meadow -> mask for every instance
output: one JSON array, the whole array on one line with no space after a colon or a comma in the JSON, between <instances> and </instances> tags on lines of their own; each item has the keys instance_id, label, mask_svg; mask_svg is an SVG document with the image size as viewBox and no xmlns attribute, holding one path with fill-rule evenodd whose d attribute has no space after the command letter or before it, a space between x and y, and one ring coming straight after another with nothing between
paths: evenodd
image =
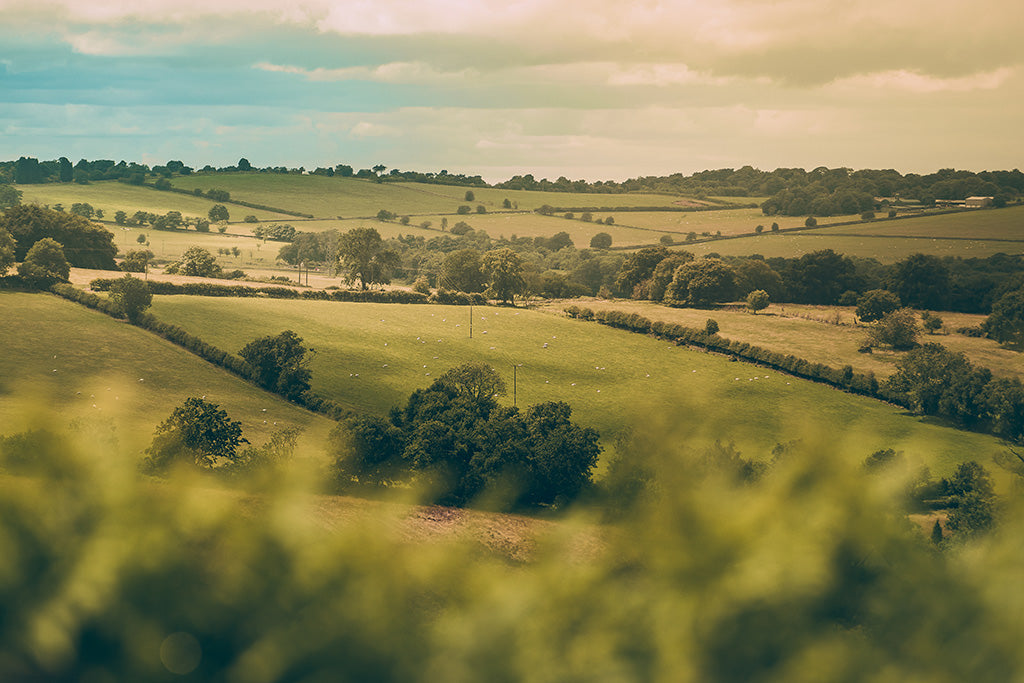
<instances>
[{"instance_id":1,"label":"meadow","mask_svg":"<svg viewBox=\"0 0 1024 683\"><path fill-rule=\"evenodd\" d=\"M164 295L153 302L154 314L225 350L235 352L251 339L291 328L316 351L311 364L314 391L354 409L382 415L453 366L470 361L487 361L501 373L509 389L503 403L512 404L514 374L516 403L521 407L544 401L565 401L572 406L575 420L599 430L608 453L614 452L616 439L653 415L692 426L707 443L719 439L733 442L750 457L764 457L776 443L788 442L816 429L842 427L854 451L865 457L876 449L893 447L930 464L936 473L947 472L968 453L987 461L1001 448L993 437L948 428L904 414L891 406L719 356L686 350L652 338L530 310L473 307L473 339L469 338L469 309L464 307L352 304L271 300L226 300ZM701 425L728 425L728 430L702 433Z\"/></svg>"},{"instance_id":2,"label":"meadow","mask_svg":"<svg viewBox=\"0 0 1024 683\"><path fill-rule=\"evenodd\" d=\"M0 325L0 344L5 350L0 356L0 422L10 434L23 419L25 407L44 405L60 414L60 419L114 417L127 438L146 441L157 427L186 397L203 396L225 409L231 418L242 422L245 436L255 443L261 443L275 431L287 427L301 427L322 438L332 422L272 395L152 334L51 295L0 291L0 306L5 324Z\"/></svg>"},{"instance_id":3,"label":"meadow","mask_svg":"<svg viewBox=\"0 0 1024 683\"><path fill-rule=\"evenodd\" d=\"M85 185L70 183L52 183L36 185L20 185L16 187L23 193L22 202L53 206L60 203L67 212L74 203L89 203L95 209L104 210L104 221L113 221L115 212L122 209L130 216L138 210L163 215L170 211L179 211L185 216L206 218L211 207L218 203L206 198L176 193L158 191L148 187L134 186L116 181L96 181ZM240 221L247 215L254 215L261 220L280 221L289 220L289 216L270 211L226 204L232 220Z\"/></svg>"},{"instance_id":4,"label":"meadow","mask_svg":"<svg viewBox=\"0 0 1024 683\"><path fill-rule=\"evenodd\" d=\"M291 174L235 173L200 174L172 178L173 187L190 190L224 189L231 193L232 198L314 215L319 218L345 218L374 217L381 208L400 214L435 213L455 214L460 206L468 205L475 211L476 205L483 205L490 211L501 211L506 198L519 210L531 211L545 204L560 206L584 205L589 206L666 206L682 199L669 195L645 194L614 195L536 192L399 182L377 182L363 179ZM475 200L465 201L466 191L474 192Z\"/></svg>"},{"instance_id":5,"label":"meadow","mask_svg":"<svg viewBox=\"0 0 1024 683\"><path fill-rule=\"evenodd\" d=\"M865 344L868 326L856 323L855 307L773 304L754 316L740 304L711 309L672 308L653 302L589 298L571 303L595 310L618 310L641 315L653 321L663 321L701 329L709 317L720 325L720 334L724 337L834 367L849 365L861 373L873 372L880 380L895 371L895 361L904 354L893 350L876 348L868 355L857 350ZM953 351L964 353L973 363L990 369L995 376L1024 378L1024 360L1019 352L1005 347L991 339L965 336L954 332L958 327L978 327L987 316L974 314L938 312L944 327L936 334L922 334L920 342L937 342ZM546 303L542 309L558 314L569 302Z\"/></svg>"}]
</instances>

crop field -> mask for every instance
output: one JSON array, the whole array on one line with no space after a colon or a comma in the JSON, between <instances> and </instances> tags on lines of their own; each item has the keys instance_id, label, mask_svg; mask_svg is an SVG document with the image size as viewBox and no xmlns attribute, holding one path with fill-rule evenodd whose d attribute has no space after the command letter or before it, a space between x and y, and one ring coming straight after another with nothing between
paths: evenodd
<instances>
[{"instance_id":1,"label":"crop field","mask_svg":"<svg viewBox=\"0 0 1024 683\"><path fill-rule=\"evenodd\" d=\"M147 440L159 424L188 396L203 396L225 409L231 418L242 421L244 435L255 444L261 443L275 430L291 426L305 427L315 434L326 432L332 422L257 388L154 335L52 295L0 292L0 308L3 312L0 340L5 352L0 355L0 423L5 425L4 434L15 431L25 401L42 403L68 420L78 417L108 417L117 421L120 431L127 426L130 438Z\"/></svg>"},{"instance_id":2,"label":"crop field","mask_svg":"<svg viewBox=\"0 0 1024 683\"><path fill-rule=\"evenodd\" d=\"M749 455L767 453L776 443L789 441L819 427L840 430L865 457L876 449L892 447L927 461L935 472L946 472L969 453L985 459L1000 450L995 438L955 430L907 416L894 407L744 363L732 363L716 355L685 350L648 337L529 310L474 306L473 339L469 338L470 309L462 307L356 304L270 300L227 300L175 296L155 298L153 311L159 318L178 325L218 347L234 352L254 338L292 329L317 351L311 364L314 391L354 409L382 414L452 367L468 361L485 361L498 369L508 385L507 405L513 401L513 365L519 407L545 401L565 401L572 406L575 420L599 430L606 450L613 451L615 437L657 415L673 423L729 425L728 434L704 434L709 441L719 438L732 441Z\"/></svg>"},{"instance_id":3,"label":"crop field","mask_svg":"<svg viewBox=\"0 0 1024 683\"><path fill-rule=\"evenodd\" d=\"M711 310L705 309L671 308L656 303L625 300L608 301L597 298L571 302L595 310L620 310L641 315L653 321L665 321L702 329L707 319L712 317L720 326L720 334L729 339L745 342L784 354L791 354L812 362L837 367L849 365L859 372L873 372L880 379L891 374L895 368L894 363L902 354L896 351L875 349L871 354L858 353L867 335L867 326L855 323L854 307L773 304L755 316L738 305ZM944 312L939 314L944 323L944 329L937 335L922 335L921 342L937 342L953 351L962 352L975 364L988 368L997 376L1024 378L1024 359L1019 352L1008 349L991 339L967 337L953 332L957 327L978 326L987 316ZM545 309L558 314L568 302L553 302L545 305Z\"/></svg>"},{"instance_id":4,"label":"crop field","mask_svg":"<svg viewBox=\"0 0 1024 683\"><path fill-rule=\"evenodd\" d=\"M102 209L105 214L104 220L112 222L115 211L122 210L130 215L139 210L163 215L170 211L179 211L185 216L206 217L211 207L217 203L209 199L170 192L163 192L145 187L134 186L114 181L98 181L85 185L70 183L55 183L35 185L18 185L23 194L22 202L44 205L62 204L66 212L75 203L89 203L95 209ZM231 219L239 221L247 215L253 215L262 220L288 220L287 215L228 204Z\"/></svg>"}]
</instances>

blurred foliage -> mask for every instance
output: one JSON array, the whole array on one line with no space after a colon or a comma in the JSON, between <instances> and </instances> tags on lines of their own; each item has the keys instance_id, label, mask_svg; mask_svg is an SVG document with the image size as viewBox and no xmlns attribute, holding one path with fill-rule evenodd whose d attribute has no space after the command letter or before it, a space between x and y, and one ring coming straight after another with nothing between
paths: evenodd
<instances>
[{"instance_id":1,"label":"blurred foliage","mask_svg":"<svg viewBox=\"0 0 1024 683\"><path fill-rule=\"evenodd\" d=\"M95 681L736 681L1010 681L1024 672L1024 595L1019 588L1024 520L1012 495L993 532L934 545L928 532L911 524L901 506L911 471L894 458L882 471L864 472L863 455L842 451L835 433L808 435L777 450L772 466L756 476L728 444L697 454L684 447L694 432L680 423L642 426L622 442L603 486L623 502L612 522L585 514L541 524L527 561L516 562L455 535L414 538L401 523L409 508L384 504L357 521L323 515L328 498L307 493L316 483L297 459L258 489L228 489L192 470L158 481L138 476L135 448L118 444L118 431L101 422L57 428L53 414L7 428L0 453L0 680ZM973 467L950 484L982 481ZM598 541L582 549L578 540L589 533ZM268 444L267 459L288 443Z\"/></svg>"}]
</instances>

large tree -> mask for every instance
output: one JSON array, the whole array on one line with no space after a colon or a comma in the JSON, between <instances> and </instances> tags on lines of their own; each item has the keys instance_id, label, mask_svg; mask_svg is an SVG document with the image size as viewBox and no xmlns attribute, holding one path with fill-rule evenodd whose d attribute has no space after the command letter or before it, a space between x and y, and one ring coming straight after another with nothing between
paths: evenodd
<instances>
[{"instance_id":1,"label":"large tree","mask_svg":"<svg viewBox=\"0 0 1024 683\"><path fill-rule=\"evenodd\" d=\"M934 310L943 310L948 300L950 281L949 269L941 259L935 256L916 253L895 264L892 288L898 295L903 304L911 307Z\"/></svg>"},{"instance_id":2,"label":"large tree","mask_svg":"<svg viewBox=\"0 0 1024 683\"><path fill-rule=\"evenodd\" d=\"M469 248L454 251L447 254L442 262L437 286L457 291L468 292L482 292L485 287L485 278L482 268L479 250Z\"/></svg>"},{"instance_id":3,"label":"large tree","mask_svg":"<svg viewBox=\"0 0 1024 683\"><path fill-rule=\"evenodd\" d=\"M620 295L628 297L632 296L634 289L638 284L651 277L658 264L669 255L669 251L663 246L640 249L629 256L623 264L615 281L615 287Z\"/></svg>"},{"instance_id":4,"label":"large tree","mask_svg":"<svg viewBox=\"0 0 1024 683\"><path fill-rule=\"evenodd\" d=\"M7 270L15 263L15 254L16 246L14 240L6 229L0 228L0 276L6 275Z\"/></svg>"},{"instance_id":5,"label":"large tree","mask_svg":"<svg viewBox=\"0 0 1024 683\"><path fill-rule=\"evenodd\" d=\"M487 295L506 303L513 303L515 295L524 293L526 286L526 282L523 276L524 268L522 261L518 254L508 247L489 251L484 254L482 261L482 267L488 279Z\"/></svg>"},{"instance_id":6,"label":"large tree","mask_svg":"<svg viewBox=\"0 0 1024 683\"><path fill-rule=\"evenodd\" d=\"M113 242L114 236L111 232L90 222L83 217L44 208L34 205L23 205L8 208L0 219L0 228L6 228L17 242L16 257L19 261L24 259L32 245L42 238L51 238L62 245L69 263L76 267L116 270L115 256L118 250Z\"/></svg>"},{"instance_id":7,"label":"large tree","mask_svg":"<svg viewBox=\"0 0 1024 683\"><path fill-rule=\"evenodd\" d=\"M110 288L110 300L118 311L124 315L131 322L137 321L141 315L152 304L152 294L145 282L128 274L113 282Z\"/></svg>"},{"instance_id":8,"label":"large tree","mask_svg":"<svg viewBox=\"0 0 1024 683\"><path fill-rule=\"evenodd\" d=\"M720 259L702 258L679 266L675 271L672 281L666 289L664 300L672 305L684 305L703 307L731 300L736 296L736 280L734 271Z\"/></svg>"},{"instance_id":9,"label":"large tree","mask_svg":"<svg viewBox=\"0 0 1024 683\"><path fill-rule=\"evenodd\" d=\"M301 337L291 330L286 330L278 335L262 337L251 341L239 351L239 355L248 363L253 370L255 380L263 387L280 394L290 400L296 400L309 390L309 382L311 375L306 356L307 350Z\"/></svg>"},{"instance_id":10,"label":"large tree","mask_svg":"<svg viewBox=\"0 0 1024 683\"><path fill-rule=\"evenodd\" d=\"M22 193L21 191L7 184L0 184L0 209L16 206L20 204Z\"/></svg>"},{"instance_id":11,"label":"large tree","mask_svg":"<svg viewBox=\"0 0 1024 683\"><path fill-rule=\"evenodd\" d=\"M1019 343L1024 341L1024 289L1016 289L1006 293L993 303L991 312L983 325L985 332L992 338L1002 343Z\"/></svg>"},{"instance_id":12,"label":"large tree","mask_svg":"<svg viewBox=\"0 0 1024 683\"><path fill-rule=\"evenodd\" d=\"M392 270L400 264L400 258L396 252L386 248L378 231L373 228L356 228L341 235L338 246L338 251L342 266L348 270L348 278L351 283L359 279L362 289L367 289L371 283L389 284Z\"/></svg>"},{"instance_id":13,"label":"large tree","mask_svg":"<svg viewBox=\"0 0 1024 683\"><path fill-rule=\"evenodd\" d=\"M212 253L206 249L198 246L191 246L184 252L180 261L167 267L166 272L201 277L218 277L221 273L221 269Z\"/></svg>"},{"instance_id":14,"label":"large tree","mask_svg":"<svg viewBox=\"0 0 1024 683\"><path fill-rule=\"evenodd\" d=\"M49 286L58 281L67 281L69 276L70 268L61 244L50 238L43 238L35 243L29 250L24 260L18 267L18 274L32 286L41 287Z\"/></svg>"},{"instance_id":15,"label":"large tree","mask_svg":"<svg viewBox=\"0 0 1024 683\"><path fill-rule=\"evenodd\" d=\"M143 471L154 474L163 473L176 462L207 468L233 463L236 459L238 446L243 442L240 422L231 420L225 411L201 398L192 397L185 399L158 428L143 465Z\"/></svg>"},{"instance_id":16,"label":"large tree","mask_svg":"<svg viewBox=\"0 0 1024 683\"><path fill-rule=\"evenodd\" d=\"M828 305L835 304L843 293L850 290L860 291L860 283L856 275L856 269L851 259L828 248L803 255L791 264L789 276L790 284L795 291L791 292L795 300L805 303Z\"/></svg>"}]
</instances>

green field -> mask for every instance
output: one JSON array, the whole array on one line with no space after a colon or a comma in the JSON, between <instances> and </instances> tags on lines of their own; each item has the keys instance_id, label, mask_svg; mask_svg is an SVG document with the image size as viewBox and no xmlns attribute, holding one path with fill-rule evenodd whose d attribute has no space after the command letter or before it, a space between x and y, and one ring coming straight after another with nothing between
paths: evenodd
<instances>
[{"instance_id":1,"label":"green field","mask_svg":"<svg viewBox=\"0 0 1024 683\"><path fill-rule=\"evenodd\" d=\"M0 423L5 425L4 433L14 432L22 410L28 404L44 405L68 420L77 417L109 417L117 421L120 430L129 430L128 438L146 438L186 397L203 395L226 410L231 418L242 421L244 435L254 443L261 443L275 430L290 426L306 427L320 436L331 425L330 421L286 402L276 396L259 389L152 334L49 294L28 294L0 291L0 303L4 324L0 326L0 344L5 350L0 356Z\"/></svg>"},{"instance_id":2,"label":"green field","mask_svg":"<svg viewBox=\"0 0 1024 683\"><path fill-rule=\"evenodd\" d=\"M379 183L362 179L290 174L226 173L213 175L196 174L172 179L172 186L184 189L221 189L230 191L232 198L310 214L320 218L374 217L381 208L400 214L429 213L455 214L460 205L483 205L490 211L500 211L506 198L523 210L531 211L543 205L633 206L670 205L681 198L666 195L648 194L609 195L535 192L398 182ZM465 201L466 190L471 190L476 197L471 201Z\"/></svg>"},{"instance_id":3,"label":"green field","mask_svg":"<svg viewBox=\"0 0 1024 683\"><path fill-rule=\"evenodd\" d=\"M615 214L594 213L594 218L605 218L608 214L614 217L616 226L634 226L673 235L678 241L680 235L684 238L690 232L695 232L699 238L704 231L713 234L720 231L724 236L755 233L756 226L761 225L766 233L775 221L782 229L802 227L806 221L805 217L765 216L759 208L744 208L694 212L630 212ZM851 216L836 216L820 219L820 223L827 223L852 220Z\"/></svg>"},{"instance_id":4,"label":"green field","mask_svg":"<svg viewBox=\"0 0 1024 683\"><path fill-rule=\"evenodd\" d=\"M162 215L173 210L181 212L184 216L207 217L210 208L217 203L209 199L170 192L162 192L146 187L133 186L115 181L98 181L85 185L66 183L54 183L35 185L20 185L16 187L23 193L22 202L46 205L62 204L66 212L75 203L88 203L105 213L104 220L112 221L116 211L122 210L131 215L139 210ZM285 221L291 218L284 214L227 204L232 221L240 221L247 215L253 215L262 220Z\"/></svg>"},{"instance_id":5,"label":"green field","mask_svg":"<svg viewBox=\"0 0 1024 683\"><path fill-rule=\"evenodd\" d=\"M511 403L514 364L519 406L554 400L569 402L578 421L601 431L606 448L611 448L616 435L656 414L671 422L699 425L728 425L727 433L705 433L706 438L731 440L750 453L765 454L774 444L797 438L810 428L837 429L865 456L878 448L893 447L928 461L936 472L945 472L968 455L985 459L1000 450L996 440L988 436L954 430L911 417L888 405L743 363L731 363L718 356L685 350L651 338L534 311L503 308L474 308L474 339L468 337L469 309L460 307L351 304L270 300L229 300L157 296L152 310L159 318L181 326L220 348L235 352L253 338L292 329L317 351L312 364L314 390L347 406L382 414L453 366L472 360L486 361L500 371L510 388L504 402Z\"/></svg>"},{"instance_id":6,"label":"green field","mask_svg":"<svg viewBox=\"0 0 1024 683\"><path fill-rule=\"evenodd\" d=\"M987 257L997 253L1017 254L1024 251L1024 205L998 210L983 210L888 220L882 220L782 234L766 234L690 245L686 248L697 254L714 253L737 256L760 254L769 257L792 257L822 249L830 249L846 255L877 259L883 262L893 262L915 253L923 253L941 256Z\"/></svg>"},{"instance_id":7,"label":"green field","mask_svg":"<svg viewBox=\"0 0 1024 683\"><path fill-rule=\"evenodd\" d=\"M719 323L721 336L834 367L850 364L858 373L874 372L880 379L895 371L895 362L904 353L876 348L872 354L859 353L858 349L865 343L868 326L856 322L853 307L773 304L756 316L739 304L712 310L705 309L671 308L657 303L626 300L604 300L595 298L571 302L595 310L619 310L641 315L653 321L664 321L702 329L707 319L712 317ZM960 335L953 331L959 327L977 327L986 319L984 315L940 312L944 329L937 335L922 335L921 342L938 342L953 351L962 352L974 363L991 370L996 376L1024 378L1024 357L1021 353L1004 347L994 340ZM545 310L559 313L569 302L553 302L545 305Z\"/></svg>"}]
</instances>

